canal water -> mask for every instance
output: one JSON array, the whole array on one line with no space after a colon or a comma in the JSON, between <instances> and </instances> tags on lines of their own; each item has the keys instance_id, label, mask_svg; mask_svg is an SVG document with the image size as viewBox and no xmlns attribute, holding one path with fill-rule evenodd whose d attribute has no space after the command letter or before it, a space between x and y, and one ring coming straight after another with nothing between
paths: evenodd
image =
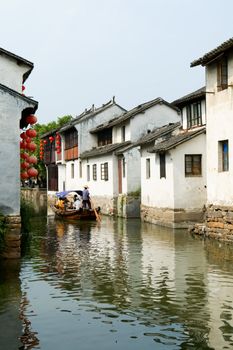
<instances>
[{"instance_id":1,"label":"canal water","mask_svg":"<svg viewBox=\"0 0 233 350\"><path fill-rule=\"evenodd\" d=\"M23 256L20 261L0 261L0 350L28 349L57 350L100 350L122 349L127 350L226 349L233 349L233 246L192 236L185 230L174 230L143 223L138 220L122 220L104 217L100 226L97 222L87 223L67 223L44 217L36 217L33 222L33 231L30 240L24 248Z\"/></svg>"}]
</instances>

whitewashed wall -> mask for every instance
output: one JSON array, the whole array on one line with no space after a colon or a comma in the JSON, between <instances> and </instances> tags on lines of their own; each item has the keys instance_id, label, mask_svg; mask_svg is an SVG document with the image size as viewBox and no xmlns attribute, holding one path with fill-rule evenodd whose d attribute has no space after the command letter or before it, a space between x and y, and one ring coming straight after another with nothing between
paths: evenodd
<instances>
[{"instance_id":1,"label":"whitewashed wall","mask_svg":"<svg viewBox=\"0 0 233 350\"><path fill-rule=\"evenodd\" d=\"M118 125L114 126L113 129L113 143L118 143L123 142L122 137L122 126L125 125L125 141L130 141L131 137L130 128L130 120L126 120L125 123Z\"/></svg>"},{"instance_id":2,"label":"whitewashed wall","mask_svg":"<svg viewBox=\"0 0 233 350\"><path fill-rule=\"evenodd\" d=\"M126 163L126 177L122 179L124 180L122 183L122 192L126 194L137 191L141 189L141 181L140 160L141 156L137 146L135 147L124 153L124 155Z\"/></svg>"},{"instance_id":3,"label":"whitewashed wall","mask_svg":"<svg viewBox=\"0 0 233 350\"><path fill-rule=\"evenodd\" d=\"M173 162L174 170L173 174L174 178L174 209L184 208L186 210L201 208L206 204L207 195L206 186L206 134L202 134L180 145L176 148L171 151L171 158ZM202 154L202 176L195 176L185 177L185 154Z\"/></svg>"},{"instance_id":4,"label":"whitewashed wall","mask_svg":"<svg viewBox=\"0 0 233 350\"><path fill-rule=\"evenodd\" d=\"M88 161L83 159L82 164L83 169L82 173L83 187L86 183L89 187L89 192L94 196L100 196L104 195L109 196L113 196L113 159L111 155L105 155L105 156L89 158ZM102 180L101 179L101 164L107 162L108 162L108 181ZM94 163L95 164L97 165L97 181L93 180L93 171L92 167ZM87 181L87 165L91 166L90 167L90 181Z\"/></svg>"},{"instance_id":5,"label":"whitewashed wall","mask_svg":"<svg viewBox=\"0 0 233 350\"><path fill-rule=\"evenodd\" d=\"M112 106L92 117L83 120L76 124L75 126L78 132L79 146L79 152L80 154L85 151L92 149L92 148L97 146L97 136L89 133L89 131L97 126L118 116L122 114L123 110L118 106L114 104Z\"/></svg>"},{"instance_id":6,"label":"whitewashed wall","mask_svg":"<svg viewBox=\"0 0 233 350\"><path fill-rule=\"evenodd\" d=\"M142 136L146 134L148 130L152 130L156 127L160 127L165 125L169 123L173 123L177 122L181 120L181 116L177 112L177 111L170 107L164 104L158 104L148 109L143 113L138 114L131 119L131 123L130 127L131 141L133 142L137 140Z\"/></svg>"},{"instance_id":7,"label":"whitewashed wall","mask_svg":"<svg viewBox=\"0 0 233 350\"><path fill-rule=\"evenodd\" d=\"M141 167L141 204L147 206L151 207L168 208L174 208L174 172L173 167L172 158L170 154L166 154L166 178L160 178L160 165L159 158L158 154L150 153L146 152L146 148L142 148ZM150 163L151 175L149 179L146 178L146 160L148 158L150 159Z\"/></svg>"},{"instance_id":8,"label":"whitewashed wall","mask_svg":"<svg viewBox=\"0 0 233 350\"><path fill-rule=\"evenodd\" d=\"M3 54L0 54L0 83L20 93L22 92L22 82L24 73L25 73L29 70L29 66L26 65L22 63L23 64L18 64L16 60L10 57Z\"/></svg>"},{"instance_id":9,"label":"whitewashed wall","mask_svg":"<svg viewBox=\"0 0 233 350\"><path fill-rule=\"evenodd\" d=\"M146 206L162 208L178 209L183 208L188 210L191 209L202 208L206 202L206 167L205 169L206 159L205 136L206 135L202 134L191 140L182 144L178 147L173 149L166 153L166 178L160 178L160 172L159 155L147 153L145 149L142 151L141 166L142 177L141 181L142 191L142 204ZM202 176L185 177L185 154L202 154ZM150 158L151 168L151 177L146 180L146 159Z\"/></svg>"},{"instance_id":10,"label":"whitewashed wall","mask_svg":"<svg viewBox=\"0 0 233 350\"><path fill-rule=\"evenodd\" d=\"M9 94L2 90L0 90L0 120L1 120L0 137L1 142L0 153L0 213L6 214L19 215L20 209L20 149L19 145L20 139L20 133L19 124L21 117L21 111L31 106L26 102Z\"/></svg>"},{"instance_id":11,"label":"whitewashed wall","mask_svg":"<svg viewBox=\"0 0 233 350\"><path fill-rule=\"evenodd\" d=\"M207 199L208 204L223 205L233 205L233 164L232 160L233 150L233 91L233 87L217 92L217 68L215 63L214 63L206 67L206 75L207 91L214 92L213 94L207 94L207 101L206 99L208 113L207 132ZM229 171L219 172L218 142L223 140L228 140L229 144ZM229 77L228 84L233 86L233 53L230 53L229 60L228 75Z\"/></svg>"}]
</instances>

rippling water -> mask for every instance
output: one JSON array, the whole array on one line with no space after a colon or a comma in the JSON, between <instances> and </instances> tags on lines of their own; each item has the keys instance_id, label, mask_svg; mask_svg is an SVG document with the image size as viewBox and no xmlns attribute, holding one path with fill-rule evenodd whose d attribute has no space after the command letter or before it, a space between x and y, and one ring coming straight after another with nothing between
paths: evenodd
<instances>
[{"instance_id":1,"label":"rippling water","mask_svg":"<svg viewBox=\"0 0 233 350\"><path fill-rule=\"evenodd\" d=\"M168 349L233 349L233 246L224 245L214 241L206 241L190 236L186 230L174 230L141 223L137 220L115 220L111 218L104 218L100 226L96 223L72 224L45 218L34 218L34 230L31 240L25 249L24 256L19 262L1 262L0 268L0 350L25 349L60 350L121 349L127 350Z\"/></svg>"}]
</instances>

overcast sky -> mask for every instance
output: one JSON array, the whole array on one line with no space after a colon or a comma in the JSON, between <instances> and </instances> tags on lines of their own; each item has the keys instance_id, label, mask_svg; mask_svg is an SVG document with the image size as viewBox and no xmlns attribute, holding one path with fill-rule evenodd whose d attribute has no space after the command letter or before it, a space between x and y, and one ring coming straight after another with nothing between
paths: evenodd
<instances>
[{"instance_id":1,"label":"overcast sky","mask_svg":"<svg viewBox=\"0 0 233 350\"><path fill-rule=\"evenodd\" d=\"M1 47L34 62L34 69L25 84L25 94L31 96L40 103L37 113L40 123L46 123L68 114L75 116L93 104L97 107L108 101L115 95L117 103L127 109L160 96L170 102L205 85L203 67L190 68L190 63L223 42L233 36L233 0L227 0L36 0L0 0L0 19Z\"/></svg>"}]
</instances>

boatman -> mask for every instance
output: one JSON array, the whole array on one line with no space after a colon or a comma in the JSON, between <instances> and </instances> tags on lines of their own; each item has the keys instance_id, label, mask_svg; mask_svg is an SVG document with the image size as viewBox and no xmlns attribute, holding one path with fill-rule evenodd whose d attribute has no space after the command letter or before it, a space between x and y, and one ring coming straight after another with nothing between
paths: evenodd
<instances>
[{"instance_id":1,"label":"boatman","mask_svg":"<svg viewBox=\"0 0 233 350\"><path fill-rule=\"evenodd\" d=\"M88 191L88 186L86 185L85 184L84 189L82 194L82 198L83 208L90 209L91 209L90 196L89 189Z\"/></svg>"}]
</instances>

